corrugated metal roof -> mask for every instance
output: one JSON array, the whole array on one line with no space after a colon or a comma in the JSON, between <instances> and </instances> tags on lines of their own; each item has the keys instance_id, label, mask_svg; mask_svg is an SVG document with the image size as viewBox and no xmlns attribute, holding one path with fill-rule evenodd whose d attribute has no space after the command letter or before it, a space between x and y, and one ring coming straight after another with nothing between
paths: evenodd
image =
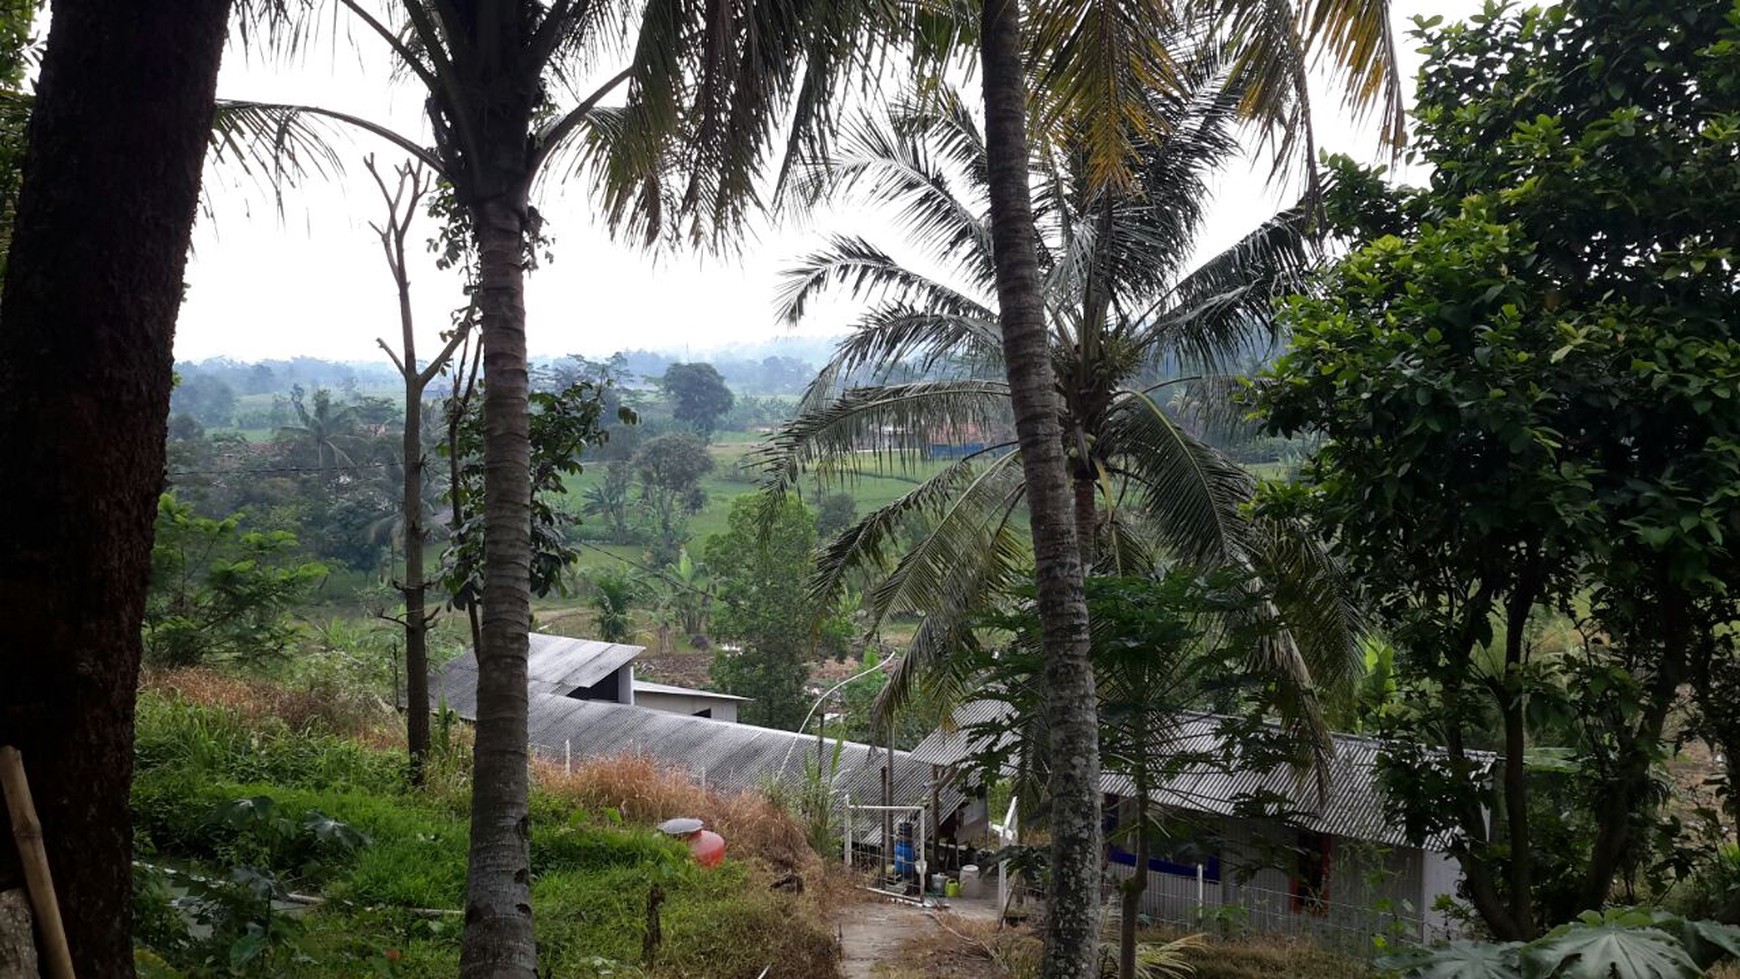
<instances>
[{"instance_id":1,"label":"corrugated metal roof","mask_svg":"<svg viewBox=\"0 0 1740 979\"><path fill-rule=\"evenodd\" d=\"M806 766L816 765L817 741L812 735L672 713L602 701L584 701L548 694L534 694L530 700L528 738L534 748L559 759L567 748L575 758L610 757L627 754L644 754L720 789L730 791L759 790L774 782L793 789L804 784ZM851 741L840 745L838 767L833 763L836 741L828 739L821 744L822 765L839 796L850 794L859 802L880 801L885 750ZM931 768L901 751L893 752L893 797L900 805L927 799Z\"/></svg>"},{"instance_id":2,"label":"corrugated metal roof","mask_svg":"<svg viewBox=\"0 0 1740 979\"><path fill-rule=\"evenodd\" d=\"M1327 773L1329 798L1320 802L1314 777L1302 776L1290 766L1267 760L1243 768L1236 762L1242 746L1228 743L1221 729L1227 718L1193 712L1182 715L1176 727L1166 734L1163 750L1178 758L1231 758L1230 764L1201 760L1188 762L1148 793L1157 804L1183 810L1229 816L1248 815L1253 800L1272 800L1282 811L1274 815L1298 827L1341 837L1380 842L1390 845L1410 845L1403 828L1388 818L1376 766L1386 743L1372 738L1343 734L1334 735L1335 754ZM974 725L994 724L1007 716L1011 707L998 701L982 700L968 703L955 711L950 729L935 731L911 752L915 759L931 764L953 766L989 746L990 732ZM1127 797L1135 793L1133 782L1122 774L1104 773L1101 780L1103 792ZM1496 756L1477 751L1470 754L1489 763Z\"/></svg>"},{"instance_id":3,"label":"corrugated metal roof","mask_svg":"<svg viewBox=\"0 0 1740 979\"><path fill-rule=\"evenodd\" d=\"M747 702L752 699L719 692L684 687L636 679L634 683L634 691L639 692L648 692L742 702Z\"/></svg>"},{"instance_id":4,"label":"corrugated metal roof","mask_svg":"<svg viewBox=\"0 0 1740 979\"><path fill-rule=\"evenodd\" d=\"M528 688L530 692L564 695L582 687L592 686L637 657L646 647L533 633L528 636ZM448 663L432 686L435 697L445 699L448 707L469 720L474 716L477 676L475 653L468 651Z\"/></svg>"},{"instance_id":5,"label":"corrugated metal roof","mask_svg":"<svg viewBox=\"0 0 1740 979\"><path fill-rule=\"evenodd\" d=\"M553 759L607 758L628 754L645 754L669 770L686 772L693 778L721 791L759 791L775 784L794 791L806 782L806 766L816 766L818 750L815 736L604 701L584 701L565 696L573 689L595 683L610 670L582 672L563 657L584 656L595 662L627 663L643 648L532 634L532 655L536 665L528 668L528 740L534 751ZM889 754L881 747L829 738L822 741L820 763L839 806L849 798L860 804L882 803L882 770ZM448 663L433 685L433 695L462 718L476 721L477 666L473 654L467 653ZM896 805L923 805L931 801L932 766L903 751L893 751L891 802ZM880 834L880 814L860 814L855 821L854 838L873 843ZM744 698L636 680L635 689L736 700ZM952 783L938 792L943 814L954 811L962 797Z\"/></svg>"}]
</instances>

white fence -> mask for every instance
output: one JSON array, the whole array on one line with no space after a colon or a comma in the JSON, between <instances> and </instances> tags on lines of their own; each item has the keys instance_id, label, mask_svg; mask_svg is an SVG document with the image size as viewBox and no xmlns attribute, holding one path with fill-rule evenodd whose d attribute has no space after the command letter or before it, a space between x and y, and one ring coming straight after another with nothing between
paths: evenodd
<instances>
[{"instance_id":1,"label":"white fence","mask_svg":"<svg viewBox=\"0 0 1740 979\"><path fill-rule=\"evenodd\" d=\"M1205 932L1224 938L1260 934L1277 934L1305 938L1350 954L1373 955L1392 951L1399 942L1430 941L1445 937L1429 926L1418 908L1381 900L1368 905L1319 900L1302 906L1292 893L1245 884L1228 887L1233 896L1227 899L1220 881L1150 870L1142 901L1143 913L1156 923ZM1135 870L1115 864L1110 868L1115 877L1126 880Z\"/></svg>"}]
</instances>

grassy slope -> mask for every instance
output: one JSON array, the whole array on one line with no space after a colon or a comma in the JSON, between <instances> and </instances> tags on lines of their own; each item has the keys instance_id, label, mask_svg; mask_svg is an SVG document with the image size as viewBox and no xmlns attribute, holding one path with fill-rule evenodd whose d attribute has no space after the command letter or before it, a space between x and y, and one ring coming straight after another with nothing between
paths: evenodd
<instances>
[{"instance_id":1,"label":"grassy slope","mask_svg":"<svg viewBox=\"0 0 1740 979\"><path fill-rule=\"evenodd\" d=\"M463 896L467 826L464 781L450 772L422 792L406 787L399 753L272 720L246 720L244 713L150 693L141 696L134 805L140 858L221 878L234 865L268 866L292 892L320 894L328 901L305 916L299 956L280 948L255 974L320 977L362 975L435 976L455 973L459 939L457 916L419 914L411 909L457 909ZM575 806L567 795L539 789L533 799L534 900L542 964L560 976L637 973L601 970L640 959L647 893L655 882L666 892L658 976L754 977L772 963L771 978L832 975L832 940L803 899L768 890L766 869L733 859L713 873L697 869L680 846L611 809ZM224 803L260 796L273 798L278 813L297 824L312 810L340 819L368 835L370 843L352 855L215 818ZM141 942L176 967L198 972L202 950L176 946L174 920L161 913L144 918Z\"/></svg>"}]
</instances>

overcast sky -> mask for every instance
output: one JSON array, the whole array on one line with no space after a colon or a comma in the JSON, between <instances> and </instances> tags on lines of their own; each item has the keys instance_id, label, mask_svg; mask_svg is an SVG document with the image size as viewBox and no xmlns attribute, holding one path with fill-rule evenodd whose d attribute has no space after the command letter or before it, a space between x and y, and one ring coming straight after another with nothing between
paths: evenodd
<instances>
[{"instance_id":1,"label":"overcast sky","mask_svg":"<svg viewBox=\"0 0 1740 979\"><path fill-rule=\"evenodd\" d=\"M365 135L338 144L347 169L342 177L305 186L286 195L281 217L271 195L235 173L208 167L206 181L209 212L199 218L187 275L189 289L176 336L178 361L220 356L249 360L306 355L339 360L385 360L374 338L398 336L396 299L371 222L381 220L383 204L359 161L372 150L384 168L402 160L399 152ZM583 192L546 190L538 204L554 242L555 260L528 279L528 343L533 356L600 355L634 347L700 355L795 332L772 316L772 301L779 271L814 244L822 229L847 228L884 237L887 226L876 214L830 213L801 225L761 226L734 258L648 254L612 240L592 218ZM366 37L353 48L340 41L288 68L248 58L232 44L220 80L220 97L313 104L367 117L427 141L419 94L410 84L388 82L387 58ZM1290 189L1265 187L1266 162L1255 161L1222 178L1200 248L1205 255L1237 239L1282 205ZM458 281L420 254L414 259L413 288L424 352L459 301ZM1319 146L1370 160L1379 155L1373 130L1342 117L1334 98L1318 98ZM1404 71L1410 80L1420 61L1402 32L1416 13L1464 16L1479 9L1479 0L1393 0ZM803 334L842 333L852 308L842 302L825 307L799 328ZM424 217L412 229L419 244L433 233L435 224Z\"/></svg>"}]
</instances>

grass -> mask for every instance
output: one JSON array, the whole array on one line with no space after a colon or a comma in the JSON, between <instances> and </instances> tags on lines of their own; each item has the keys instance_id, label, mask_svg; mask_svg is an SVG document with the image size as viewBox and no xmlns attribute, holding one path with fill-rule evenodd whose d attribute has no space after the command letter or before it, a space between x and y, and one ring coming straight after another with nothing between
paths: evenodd
<instances>
[{"instance_id":1,"label":"grass","mask_svg":"<svg viewBox=\"0 0 1740 979\"><path fill-rule=\"evenodd\" d=\"M294 936L249 963L244 974L305 977L377 975L446 977L456 972L466 863L469 803L464 744L454 742L435 762L429 787L411 789L391 721L359 710L320 710L314 697L203 673L156 679L141 695L134 803L137 851L146 862L220 880L234 866L266 867L289 892L316 896L320 903L298 917ZM814 891L798 897L768 885L794 868L819 877L795 822L762 799L713 797L631 758L564 774L541 767L535 771L531 821L532 889L541 965L557 976L757 977L770 964L769 979L835 975L833 941ZM229 974L228 964L206 944L173 935L174 912L142 915L141 940L165 975ZM681 844L655 832L654 819L680 813L705 817L729 840L733 857L715 872L699 869ZM648 894L654 885L663 890L662 944L651 974L639 968ZM343 821L368 839L355 850L305 830L318 815Z\"/></svg>"}]
</instances>

